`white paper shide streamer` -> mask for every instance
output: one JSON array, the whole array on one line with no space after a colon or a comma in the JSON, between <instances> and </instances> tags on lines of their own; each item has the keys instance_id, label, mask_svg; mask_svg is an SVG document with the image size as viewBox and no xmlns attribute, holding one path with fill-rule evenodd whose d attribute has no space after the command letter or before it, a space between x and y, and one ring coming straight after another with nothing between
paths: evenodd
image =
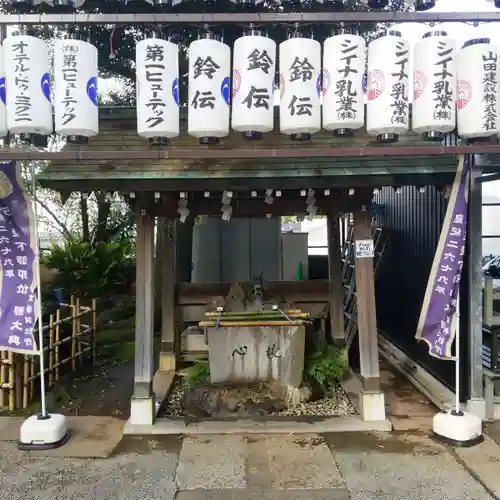
<instances>
[{"instance_id":1,"label":"white paper shide streamer","mask_svg":"<svg viewBox=\"0 0 500 500\"><path fill-rule=\"evenodd\" d=\"M469 40L457 53L457 126L459 136L470 139L493 136L499 133L500 129L499 112L499 81L498 64L499 54L498 47L490 43L488 38Z\"/></svg>"},{"instance_id":2,"label":"white paper shide streamer","mask_svg":"<svg viewBox=\"0 0 500 500\"><path fill-rule=\"evenodd\" d=\"M4 42L4 55L6 86L7 127L11 133L48 135L52 133L53 126L49 60L47 47L44 41L35 37L27 35L7 36Z\"/></svg>"},{"instance_id":3,"label":"white paper shide streamer","mask_svg":"<svg viewBox=\"0 0 500 500\"><path fill-rule=\"evenodd\" d=\"M367 104L367 117L366 124L368 134L376 136L379 141L396 141L399 135L409 129L409 121L408 85L409 79L409 43L398 34L389 33L375 40L369 44L368 51Z\"/></svg>"},{"instance_id":4,"label":"white paper shide streamer","mask_svg":"<svg viewBox=\"0 0 500 500\"><path fill-rule=\"evenodd\" d=\"M362 37L355 35L337 35L329 38L324 41L322 83L323 103L323 128L327 130L333 130L336 135L347 135L363 127L365 118L364 105L363 77L365 70L365 57L366 43Z\"/></svg>"},{"instance_id":5,"label":"white paper shide streamer","mask_svg":"<svg viewBox=\"0 0 500 500\"><path fill-rule=\"evenodd\" d=\"M236 131L245 133L248 138L260 138L261 134L272 130L274 123L274 109L273 98L276 58L276 44L272 39L258 35L249 35L238 38L234 44L233 63L232 128Z\"/></svg>"},{"instance_id":6,"label":"white paper shide streamer","mask_svg":"<svg viewBox=\"0 0 500 500\"><path fill-rule=\"evenodd\" d=\"M453 131L456 125L456 75L455 44L454 40L443 32L429 32L415 45L414 54L414 91L412 110L412 127L415 132L423 134L425 139L442 140L444 134Z\"/></svg>"},{"instance_id":7,"label":"white paper shide streamer","mask_svg":"<svg viewBox=\"0 0 500 500\"><path fill-rule=\"evenodd\" d=\"M55 41L54 54L54 102L55 130L58 134L74 138L86 138L97 135L99 129L98 108L98 52L95 46L83 40L69 39Z\"/></svg>"},{"instance_id":8,"label":"white paper shide streamer","mask_svg":"<svg viewBox=\"0 0 500 500\"><path fill-rule=\"evenodd\" d=\"M140 41L136 45L137 99L137 128L139 136L151 139L167 139L179 136L179 76L178 45L162 39L153 38Z\"/></svg>"},{"instance_id":9,"label":"white paper shide streamer","mask_svg":"<svg viewBox=\"0 0 500 500\"><path fill-rule=\"evenodd\" d=\"M300 140L309 139L311 134L318 132L321 127L320 93L321 89L320 73L321 67L321 47L319 42L311 39L296 37L283 42L279 45L280 127L281 133L291 135L293 139Z\"/></svg>"},{"instance_id":10,"label":"white paper shide streamer","mask_svg":"<svg viewBox=\"0 0 500 500\"><path fill-rule=\"evenodd\" d=\"M8 134L7 122L6 99L5 71L4 58L4 49L0 44L0 138L4 137Z\"/></svg>"},{"instance_id":11,"label":"white paper shide streamer","mask_svg":"<svg viewBox=\"0 0 500 500\"><path fill-rule=\"evenodd\" d=\"M222 42L212 39L201 39L191 43L189 50L188 126L188 133L193 136L199 138L201 142L206 143L214 142L218 138L227 136L229 131L230 77L230 47Z\"/></svg>"}]
</instances>

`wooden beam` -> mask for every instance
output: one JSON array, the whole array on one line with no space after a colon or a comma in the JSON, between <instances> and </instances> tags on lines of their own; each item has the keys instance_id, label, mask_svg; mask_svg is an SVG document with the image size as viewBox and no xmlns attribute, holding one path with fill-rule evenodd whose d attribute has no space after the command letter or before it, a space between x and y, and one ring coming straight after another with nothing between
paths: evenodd
<instances>
[{"instance_id":1,"label":"wooden beam","mask_svg":"<svg viewBox=\"0 0 500 500\"><path fill-rule=\"evenodd\" d=\"M339 219L339 213L331 213L327 218L328 265L329 277L329 306L331 335L334 342L338 345L343 345L345 341L344 320L344 305L343 300L344 296L344 292L342 284L341 261L341 251Z\"/></svg>"},{"instance_id":2,"label":"wooden beam","mask_svg":"<svg viewBox=\"0 0 500 500\"><path fill-rule=\"evenodd\" d=\"M178 160L214 160L218 161L242 159L272 159L276 158L285 159L360 157L386 157L423 155L434 156L478 154L491 154L500 153L500 145L479 144L455 146L393 146L306 148L296 148L246 149L242 148L234 149L210 148L183 149L115 150L108 151L83 149L77 150L45 151L14 148L0 148L0 161L17 161L52 160L77 162L90 160L97 161L130 160L154 160L159 161L167 159Z\"/></svg>"},{"instance_id":3,"label":"wooden beam","mask_svg":"<svg viewBox=\"0 0 500 500\"><path fill-rule=\"evenodd\" d=\"M229 13L104 13L38 14L6 14L0 15L0 25L16 25L20 24L31 25L125 25L129 26L136 25L195 25L218 24L247 25L252 22L259 25L270 24L307 24L328 23L336 25L340 23L351 24L363 23L442 22L487 22L500 21L500 13L495 11L481 12L402 12L374 10L362 12L315 12L241 13L237 12Z\"/></svg>"},{"instance_id":4,"label":"wooden beam","mask_svg":"<svg viewBox=\"0 0 500 500\"><path fill-rule=\"evenodd\" d=\"M284 171L269 169L265 176L256 177L257 171L247 170L244 175L238 171L224 170L216 178L194 171L177 172L168 177L164 172L158 171L149 173L142 171L130 172L116 171L108 174L95 172L91 174L79 171L61 172L52 171L40 174L39 180L42 187L57 190L63 190L69 187L76 191L90 191L99 190L118 191L122 193L145 191L152 193L159 191L173 193L183 191L204 191L240 190L293 189L299 190L311 188L317 190L337 188L342 189L380 188L386 186L423 186L432 185L438 187L452 183L457 163L438 168L430 163L428 167L411 167L410 163L403 169L394 169L389 162L383 173L373 171L373 168L366 167L344 168L330 167L323 169L306 168L301 171L290 169Z\"/></svg>"},{"instance_id":5,"label":"wooden beam","mask_svg":"<svg viewBox=\"0 0 500 500\"><path fill-rule=\"evenodd\" d=\"M137 218L136 255L136 317L135 340L134 387L134 399L148 399L152 397L152 385L154 373L153 350L154 324L154 258L153 254L154 242L153 218L148 215L141 214Z\"/></svg>"},{"instance_id":6,"label":"wooden beam","mask_svg":"<svg viewBox=\"0 0 500 500\"><path fill-rule=\"evenodd\" d=\"M236 194L231 203L233 210L232 217L265 217L269 215L274 216L304 214L306 209L305 198L299 196L297 192L295 197L274 198L273 204L266 204L262 198L239 198ZM316 205L318 209L318 215L324 214L333 209L339 212L352 212L357 209L363 204L368 204L372 199L372 189L363 188L358 190L351 196L345 192L335 191L329 196L324 196L320 192L316 197ZM136 193L136 198L130 202L134 211L146 209L149 214L160 217L178 218L180 214L177 213L179 198L178 193L160 193L160 199L155 200L152 192L146 193ZM202 193L189 193L187 200L191 218L199 215L220 216L222 203L219 196L214 195L209 198L204 198Z\"/></svg>"},{"instance_id":7,"label":"wooden beam","mask_svg":"<svg viewBox=\"0 0 500 500\"><path fill-rule=\"evenodd\" d=\"M364 391L380 391L380 379L377 331L374 273L374 256L367 256L359 257L358 252L358 247L362 241L368 242L373 241L369 213L366 209L354 212L355 262L355 269L357 304L357 312L360 360L360 369Z\"/></svg>"}]
</instances>

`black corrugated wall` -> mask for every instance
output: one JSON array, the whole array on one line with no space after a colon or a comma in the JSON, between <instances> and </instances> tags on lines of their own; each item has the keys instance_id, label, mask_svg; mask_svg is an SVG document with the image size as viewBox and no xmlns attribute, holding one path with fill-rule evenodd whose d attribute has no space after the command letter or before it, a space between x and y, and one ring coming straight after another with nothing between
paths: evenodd
<instances>
[{"instance_id":1,"label":"black corrugated wall","mask_svg":"<svg viewBox=\"0 0 500 500\"><path fill-rule=\"evenodd\" d=\"M454 383L454 362L437 360L429 356L427 344L415 340L416 329L428 279L444 218L446 206L445 199L435 187L429 187L422 193L414 187L403 187L401 193L397 193L391 188L383 188L375 197L374 201L382 206L382 213L376 217L378 225L383 228L387 241L387 248L379 267L376 284L377 310L378 327L389 339L414 360L451 388ZM468 385L462 376L464 390ZM466 311L467 307L462 307L462 311ZM462 314L462 320L467 319ZM461 363L464 368L467 363Z\"/></svg>"}]
</instances>

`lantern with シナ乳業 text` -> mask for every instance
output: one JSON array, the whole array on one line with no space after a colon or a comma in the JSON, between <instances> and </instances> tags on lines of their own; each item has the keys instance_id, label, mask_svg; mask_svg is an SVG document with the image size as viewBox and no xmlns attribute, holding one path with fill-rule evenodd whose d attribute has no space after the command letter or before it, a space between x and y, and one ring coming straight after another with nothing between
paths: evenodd
<instances>
[{"instance_id":1,"label":"lantern with \u30b7\u30ca\u4e73\u696d text","mask_svg":"<svg viewBox=\"0 0 500 500\"><path fill-rule=\"evenodd\" d=\"M370 43L368 47L367 106L366 128L369 135L377 136L377 140L384 142L393 142L398 140L398 135L407 131L409 127L409 108L408 95L409 73L409 43L401 37L401 33L396 31L390 31Z\"/></svg>"},{"instance_id":2,"label":"lantern with \u30b7\u30ca\u4e73\u696d text","mask_svg":"<svg viewBox=\"0 0 500 500\"><path fill-rule=\"evenodd\" d=\"M322 89L323 97L322 116L324 129L333 131L335 135L349 135L364 126L365 120L363 78L365 67L365 56L366 44L361 36L344 34L333 36L325 40L323 53Z\"/></svg>"},{"instance_id":3,"label":"lantern with \u30b7\u30ca\u4e73\u696d text","mask_svg":"<svg viewBox=\"0 0 500 500\"><path fill-rule=\"evenodd\" d=\"M414 80L412 111L412 131L422 134L425 140L442 140L445 134L454 130L456 126L456 78L455 41L443 31L432 31L425 34L422 39L414 47Z\"/></svg>"}]
</instances>

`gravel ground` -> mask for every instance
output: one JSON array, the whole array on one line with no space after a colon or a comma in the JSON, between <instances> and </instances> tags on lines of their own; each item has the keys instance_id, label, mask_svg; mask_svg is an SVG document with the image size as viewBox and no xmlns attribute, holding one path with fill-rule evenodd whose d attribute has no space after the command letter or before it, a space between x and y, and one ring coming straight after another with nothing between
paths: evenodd
<instances>
[{"instance_id":1,"label":"gravel ground","mask_svg":"<svg viewBox=\"0 0 500 500\"><path fill-rule=\"evenodd\" d=\"M178 460L178 450L173 453L155 446L156 441L152 440L147 443L147 450L125 452L107 459L91 460L60 458L33 458L17 450L13 442L0 442L0 500L140 500L158 498L165 500L172 500L175 495L175 472Z\"/></svg>"},{"instance_id":2,"label":"gravel ground","mask_svg":"<svg viewBox=\"0 0 500 500\"><path fill-rule=\"evenodd\" d=\"M173 419L183 419L183 414L182 399L184 391L183 384L181 379L177 379L174 383L173 387L166 403L163 416Z\"/></svg>"},{"instance_id":3,"label":"gravel ground","mask_svg":"<svg viewBox=\"0 0 500 500\"><path fill-rule=\"evenodd\" d=\"M326 398L314 401L302 403L293 408L288 409L278 413L272 414L278 416L330 416L349 415L356 414L357 412L340 384L338 384L328 393Z\"/></svg>"},{"instance_id":4,"label":"gravel ground","mask_svg":"<svg viewBox=\"0 0 500 500\"><path fill-rule=\"evenodd\" d=\"M326 398L310 402L302 403L294 408L270 414L273 416L327 416L350 415L357 413L354 407L340 384L338 384L332 390ZM183 410L182 406L183 388L182 380L178 379L175 383L168 401L165 407L163 416L174 419L183 419Z\"/></svg>"}]
</instances>

